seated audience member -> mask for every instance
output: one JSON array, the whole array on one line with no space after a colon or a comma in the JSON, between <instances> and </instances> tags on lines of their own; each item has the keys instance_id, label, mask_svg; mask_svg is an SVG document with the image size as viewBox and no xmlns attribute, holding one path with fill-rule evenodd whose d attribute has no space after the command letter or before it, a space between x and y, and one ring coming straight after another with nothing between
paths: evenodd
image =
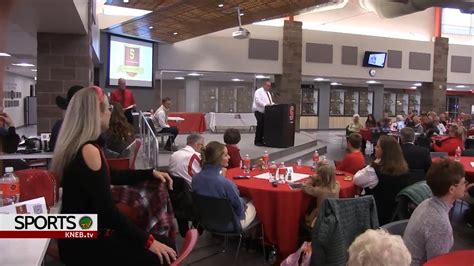
<instances>
[{"instance_id":1,"label":"seated audience member","mask_svg":"<svg viewBox=\"0 0 474 266\"><path fill-rule=\"evenodd\" d=\"M385 118L381 120L378 123L379 126L375 128L372 128L372 143L377 143L378 138L382 135L386 135L391 132L391 119L389 118Z\"/></svg>"},{"instance_id":2,"label":"seated audience member","mask_svg":"<svg viewBox=\"0 0 474 266\"><path fill-rule=\"evenodd\" d=\"M360 118L359 114L354 114L353 116L353 120L347 127L347 135L351 134L352 133L359 133L361 128L363 128L363 126L361 122L360 123Z\"/></svg>"},{"instance_id":3,"label":"seated audience member","mask_svg":"<svg viewBox=\"0 0 474 266\"><path fill-rule=\"evenodd\" d=\"M453 232L449 217L449 213L455 201L464 197L466 186L466 181L464 177L465 172L463 166L458 162L448 159L442 159L432 164L427 174L427 183L433 193L433 197L425 200L421 203L417 207L411 216L405 231L403 239L412 256L412 266L418 266L422 265L428 260L432 258L449 252L453 245Z\"/></svg>"},{"instance_id":4,"label":"seated audience member","mask_svg":"<svg viewBox=\"0 0 474 266\"><path fill-rule=\"evenodd\" d=\"M61 96L57 96L55 100L57 106L61 109L65 111L67 108L69 103L76 92L83 88L83 86L77 85L76 85L69 88L67 94L67 98L65 98ZM61 120L56 121L52 128L51 133L49 145L49 150L54 151L56 143L62 123L63 123L63 119L59 119Z\"/></svg>"},{"instance_id":5,"label":"seated audience member","mask_svg":"<svg viewBox=\"0 0 474 266\"><path fill-rule=\"evenodd\" d=\"M375 118L373 114L369 114L365 123L365 128L370 128L377 127L377 123Z\"/></svg>"},{"instance_id":6,"label":"seated audience member","mask_svg":"<svg viewBox=\"0 0 474 266\"><path fill-rule=\"evenodd\" d=\"M124 153L124 151L135 139L133 132L134 131L132 127L125 116L120 103L114 102L111 105L113 109L110 119L109 127L105 135L106 145L107 149L128 158L128 154Z\"/></svg>"},{"instance_id":7,"label":"seated audience member","mask_svg":"<svg viewBox=\"0 0 474 266\"><path fill-rule=\"evenodd\" d=\"M20 142L20 138L16 131L14 122L10 115L4 112L2 107L0 111L0 143L1 151L5 153L15 153L17 150Z\"/></svg>"},{"instance_id":8,"label":"seated audience member","mask_svg":"<svg viewBox=\"0 0 474 266\"><path fill-rule=\"evenodd\" d=\"M435 117L433 121L433 126L436 127L440 135L445 135L447 131L446 127L441 123L440 124L440 119L439 117Z\"/></svg>"},{"instance_id":9,"label":"seated audience member","mask_svg":"<svg viewBox=\"0 0 474 266\"><path fill-rule=\"evenodd\" d=\"M172 176L176 177L180 177L186 180L190 185L194 175L201 171L201 151L204 146L204 139L201 135L197 134L190 134L187 138L185 147L173 153L170 158L169 163L169 172Z\"/></svg>"},{"instance_id":10,"label":"seated audience member","mask_svg":"<svg viewBox=\"0 0 474 266\"><path fill-rule=\"evenodd\" d=\"M168 123L168 113L170 110L172 103L171 98L167 97L162 100L162 104L154 114L152 120L153 118L153 123L157 132L162 133L169 133L173 134L173 136L168 138L167 142L165 146L165 149L171 151L173 147L172 148L172 143L173 145L175 139L179 132L178 128L174 126L170 126Z\"/></svg>"},{"instance_id":11,"label":"seated audience member","mask_svg":"<svg viewBox=\"0 0 474 266\"><path fill-rule=\"evenodd\" d=\"M347 140L347 144L348 150L342 161L336 163L336 167L338 170L354 174L361 169L365 167L365 158L363 154L360 149L362 141L361 135L357 133L353 133L348 136Z\"/></svg>"},{"instance_id":12,"label":"seated audience member","mask_svg":"<svg viewBox=\"0 0 474 266\"><path fill-rule=\"evenodd\" d=\"M303 190L306 194L316 198L316 204L315 208L305 215L305 221L306 225L312 228L315 224L321 206L324 200L328 198L339 198L340 185L338 181L336 181L334 168L323 161L318 163L316 170L316 175L312 175L309 180L304 183Z\"/></svg>"},{"instance_id":13,"label":"seated audience member","mask_svg":"<svg viewBox=\"0 0 474 266\"><path fill-rule=\"evenodd\" d=\"M469 114L464 114L462 122L462 126L467 129L469 129L471 125L472 120L471 119L471 115Z\"/></svg>"},{"instance_id":14,"label":"seated audience member","mask_svg":"<svg viewBox=\"0 0 474 266\"><path fill-rule=\"evenodd\" d=\"M447 126L447 115L445 113L441 113L439 116L439 122L444 125L445 129Z\"/></svg>"},{"instance_id":15,"label":"seated audience member","mask_svg":"<svg viewBox=\"0 0 474 266\"><path fill-rule=\"evenodd\" d=\"M405 126L407 127L411 127L412 129L415 125L414 119L415 115L414 114L410 114L409 117L408 115L405 121Z\"/></svg>"},{"instance_id":16,"label":"seated audience member","mask_svg":"<svg viewBox=\"0 0 474 266\"><path fill-rule=\"evenodd\" d=\"M395 199L396 195L408 184L409 180L408 167L403 156L400 146L392 136L381 136L375 148L375 159L371 165L375 172L369 171L365 168L355 174L353 184L365 189L366 195L373 195L376 203L380 226L390 222L396 204Z\"/></svg>"},{"instance_id":17,"label":"seated audience member","mask_svg":"<svg viewBox=\"0 0 474 266\"><path fill-rule=\"evenodd\" d=\"M226 168L231 168L240 167L241 158L240 151L240 150L237 145L240 142L241 138L240 132L236 129L232 128L230 128L225 131L224 136L224 143L225 143L230 157L228 167Z\"/></svg>"},{"instance_id":18,"label":"seated audience member","mask_svg":"<svg viewBox=\"0 0 474 266\"><path fill-rule=\"evenodd\" d=\"M423 147L418 146L414 144L415 138L414 129L406 127L402 129L400 133L401 143L401 147L405 160L407 163L410 170L422 169L426 173L431 165L431 159L429 150Z\"/></svg>"},{"instance_id":19,"label":"seated audience member","mask_svg":"<svg viewBox=\"0 0 474 266\"><path fill-rule=\"evenodd\" d=\"M397 115L396 118L396 122L392 124L392 130L395 131L399 131L405 127L405 123L404 119L402 115Z\"/></svg>"},{"instance_id":20,"label":"seated audience member","mask_svg":"<svg viewBox=\"0 0 474 266\"><path fill-rule=\"evenodd\" d=\"M101 144L98 140L101 133L106 131L109 125L110 111L107 97L99 87L95 86L79 90L73 98L68 107L58 138L58 145L53 153L52 170L62 182L63 192L61 214L91 213L97 214L99 235L97 239L59 239L58 244L61 261L67 265L89 265L91 257L96 265L158 265L167 264L176 259L176 253L173 249L174 245L170 239L164 236L148 234L133 223L116 208L111 193L111 185L132 185L141 181L158 179L167 184L169 189L172 189L172 181L168 174L151 169L118 171L110 170L101 150ZM88 250L88 256L82 256L83 250Z\"/></svg>"},{"instance_id":21,"label":"seated audience member","mask_svg":"<svg viewBox=\"0 0 474 266\"><path fill-rule=\"evenodd\" d=\"M244 199L239 197L239 192L237 186L231 181L220 174L221 169L228 166L229 156L225 145L216 141L212 141L205 147L202 153L202 170L192 177L192 190L196 193L200 195L218 198L224 198L230 200L234 213L235 219L240 221L242 229L244 229L256 218L256 209L251 201L248 202Z\"/></svg>"},{"instance_id":22,"label":"seated audience member","mask_svg":"<svg viewBox=\"0 0 474 266\"><path fill-rule=\"evenodd\" d=\"M422 125L421 120L419 116L415 116L413 117L413 121L414 125L413 128L416 134L417 133L424 133L424 129Z\"/></svg>"},{"instance_id":23,"label":"seated audience member","mask_svg":"<svg viewBox=\"0 0 474 266\"><path fill-rule=\"evenodd\" d=\"M400 236L392 235L382 229L375 230L369 229L357 237L350 246L348 251L349 255L347 266L409 266L411 262L411 255Z\"/></svg>"},{"instance_id":24,"label":"seated audience member","mask_svg":"<svg viewBox=\"0 0 474 266\"><path fill-rule=\"evenodd\" d=\"M440 141L442 142L434 141L434 142L432 147L434 152L447 152L450 156L454 156L456 151L457 147L464 148L463 139L464 129L455 125L451 125L450 129L449 130L449 136L447 139Z\"/></svg>"}]
</instances>

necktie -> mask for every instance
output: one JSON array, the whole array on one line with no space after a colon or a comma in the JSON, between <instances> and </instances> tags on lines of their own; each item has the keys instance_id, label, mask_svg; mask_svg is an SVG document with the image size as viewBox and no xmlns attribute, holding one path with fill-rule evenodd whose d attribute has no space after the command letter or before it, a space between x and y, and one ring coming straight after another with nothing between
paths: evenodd
<instances>
[{"instance_id":1,"label":"necktie","mask_svg":"<svg viewBox=\"0 0 474 266\"><path fill-rule=\"evenodd\" d=\"M269 100L269 103L272 104L273 104L272 100L271 99L270 94L267 90L266 92L267 96Z\"/></svg>"}]
</instances>

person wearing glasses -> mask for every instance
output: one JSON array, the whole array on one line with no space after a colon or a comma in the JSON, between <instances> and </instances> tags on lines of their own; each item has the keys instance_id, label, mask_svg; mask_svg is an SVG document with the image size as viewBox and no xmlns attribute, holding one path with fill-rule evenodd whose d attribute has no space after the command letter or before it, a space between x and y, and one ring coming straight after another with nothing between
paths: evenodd
<instances>
[{"instance_id":1,"label":"person wearing glasses","mask_svg":"<svg viewBox=\"0 0 474 266\"><path fill-rule=\"evenodd\" d=\"M431 258L437 256L450 252L453 245L453 232L449 217L449 213L455 201L464 197L467 186L464 169L461 163L448 159L441 159L430 166L426 177L427 183L433 193L433 197L425 200L416 208L411 217L405 230L403 238L406 245L412 256L412 261L411 265L422 265Z\"/></svg>"},{"instance_id":2,"label":"person wearing glasses","mask_svg":"<svg viewBox=\"0 0 474 266\"><path fill-rule=\"evenodd\" d=\"M169 264L176 259L177 255L174 249L174 242L164 235L150 234L138 227L126 216L120 212L114 202L111 191L111 185L133 185L143 181L159 180L172 190L174 185L168 174L153 169L141 170L127 170L117 171L109 168L102 150L102 145L99 136L108 129L111 114L110 107L107 97L99 87L93 86L78 91L69 104L58 138L59 145L55 148L52 163L52 170L61 181L63 189L61 214L68 214L89 213L98 215L98 239L58 239L59 256L62 262L67 265L85 265L90 264L90 258L94 258L94 264L101 265L158 265ZM85 249L90 257L82 255Z\"/></svg>"}]
</instances>

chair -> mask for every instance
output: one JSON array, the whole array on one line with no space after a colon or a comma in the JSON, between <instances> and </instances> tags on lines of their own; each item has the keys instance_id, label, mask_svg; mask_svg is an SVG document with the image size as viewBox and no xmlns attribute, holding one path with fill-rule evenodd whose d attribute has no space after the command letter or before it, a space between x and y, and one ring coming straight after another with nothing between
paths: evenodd
<instances>
[{"instance_id":1,"label":"chair","mask_svg":"<svg viewBox=\"0 0 474 266\"><path fill-rule=\"evenodd\" d=\"M408 223L409 219L404 219L406 220L402 220L389 223L382 226L381 225L381 229L385 229L388 232L393 235L397 235L403 237L406 227Z\"/></svg>"},{"instance_id":2,"label":"chair","mask_svg":"<svg viewBox=\"0 0 474 266\"><path fill-rule=\"evenodd\" d=\"M246 228L242 230L240 223L234 216L233 209L229 199L223 199L200 195L194 192L192 192L193 203L198 217L199 224L206 230L213 234L224 236L225 242L223 253L226 250L228 237L235 236L239 236L239 241L233 264L235 265L237 261L244 232L261 223L256 219ZM265 264L265 248L263 244L263 258ZM264 239L263 230L263 224L261 227L263 240ZM216 254L211 254L211 255L200 260L205 259Z\"/></svg>"},{"instance_id":3,"label":"chair","mask_svg":"<svg viewBox=\"0 0 474 266\"><path fill-rule=\"evenodd\" d=\"M116 170L126 170L130 169L130 159L128 158L110 158L112 159L107 159L107 161L109 165L110 168Z\"/></svg>"},{"instance_id":4,"label":"chair","mask_svg":"<svg viewBox=\"0 0 474 266\"><path fill-rule=\"evenodd\" d=\"M463 151L462 152L461 156L472 157L474 157L474 148L470 149L466 149Z\"/></svg>"},{"instance_id":5,"label":"chair","mask_svg":"<svg viewBox=\"0 0 474 266\"><path fill-rule=\"evenodd\" d=\"M170 175L173 181L173 190L169 191L170 199L172 204L175 217L177 221L180 234L184 237L186 233L189 229L189 220L196 224L196 216L194 212L193 202L190 185L184 178Z\"/></svg>"},{"instance_id":6,"label":"chair","mask_svg":"<svg viewBox=\"0 0 474 266\"><path fill-rule=\"evenodd\" d=\"M157 132L155 134L157 138L160 137L160 141L159 143L162 148L165 144L165 138L168 138L173 137L173 134L169 133L165 133ZM151 117L149 117L148 116L147 121L152 129L155 129L153 121ZM172 138L172 142L171 145L174 145L174 141Z\"/></svg>"},{"instance_id":7,"label":"chair","mask_svg":"<svg viewBox=\"0 0 474 266\"><path fill-rule=\"evenodd\" d=\"M43 197L45 198L48 209L55 205L58 200L59 194L59 185L56 176L51 172L46 170L36 169L27 169L23 170L15 171L14 174L19 178L20 182L20 201L24 201L36 198Z\"/></svg>"},{"instance_id":8,"label":"chair","mask_svg":"<svg viewBox=\"0 0 474 266\"><path fill-rule=\"evenodd\" d=\"M448 153L446 152L430 152L430 155L432 159L435 158L444 158L449 157Z\"/></svg>"},{"instance_id":9,"label":"chair","mask_svg":"<svg viewBox=\"0 0 474 266\"><path fill-rule=\"evenodd\" d=\"M142 144L142 140L140 139L136 139L135 142L133 153L131 153L130 165L130 169L135 169L135 164L138 153Z\"/></svg>"},{"instance_id":10,"label":"chair","mask_svg":"<svg viewBox=\"0 0 474 266\"><path fill-rule=\"evenodd\" d=\"M172 262L170 266L179 266L190 253L191 253L197 242L198 237L198 233L197 229L190 229L186 234L184 241L180 250L180 254L174 262Z\"/></svg>"},{"instance_id":11,"label":"chair","mask_svg":"<svg viewBox=\"0 0 474 266\"><path fill-rule=\"evenodd\" d=\"M345 265L347 258L347 250L354 239L368 229L374 229L379 228L376 205L373 196L365 196L351 199L335 199L333 198L325 199L320 209L312 235L312 250L311 265Z\"/></svg>"},{"instance_id":12,"label":"chair","mask_svg":"<svg viewBox=\"0 0 474 266\"><path fill-rule=\"evenodd\" d=\"M426 175L424 169L409 169L409 179L407 182L407 186L417 183L417 182L426 180Z\"/></svg>"},{"instance_id":13,"label":"chair","mask_svg":"<svg viewBox=\"0 0 474 266\"><path fill-rule=\"evenodd\" d=\"M406 187L399 192L396 197L395 200L397 203L392 217L392 221L395 221L405 219L409 219L415 208L422 202L427 199L433 196L432 192L430 188L425 181L421 181Z\"/></svg>"}]
</instances>

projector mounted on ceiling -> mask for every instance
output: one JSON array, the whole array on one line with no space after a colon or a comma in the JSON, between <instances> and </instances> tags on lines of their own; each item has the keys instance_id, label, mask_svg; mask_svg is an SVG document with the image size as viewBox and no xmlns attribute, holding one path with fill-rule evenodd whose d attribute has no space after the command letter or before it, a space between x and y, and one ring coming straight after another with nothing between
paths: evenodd
<instances>
[{"instance_id":1,"label":"projector mounted on ceiling","mask_svg":"<svg viewBox=\"0 0 474 266\"><path fill-rule=\"evenodd\" d=\"M240 6L239 6L235 9L237 9L237 14L238 18L239 28L238 30L233 32L232 35L233 38L238 39L246 39L250 37L250 32L246 29L242 28L241 22L241 18Z\"/></svg>"}]
</instances>

